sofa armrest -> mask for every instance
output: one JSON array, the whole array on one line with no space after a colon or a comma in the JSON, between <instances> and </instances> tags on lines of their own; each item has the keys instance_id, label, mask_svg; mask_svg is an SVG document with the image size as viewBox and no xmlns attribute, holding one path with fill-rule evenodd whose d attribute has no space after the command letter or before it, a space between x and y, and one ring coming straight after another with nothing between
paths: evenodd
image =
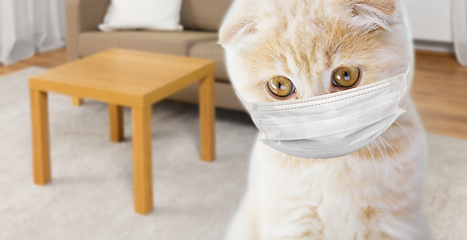
<instances>
[{"instance_id":1,"label":"sofa armrest","mask_svg":"<svg viewBox=\"0 0 467 240\"><path fill-rule=\"evenodd\" d=\"M79 37L82 32L91 31L97 30L98 25L102 22L104 18L111 0L67 0L66 3L67 34L67 57L68 61L72 61L79 58Z\"/></svg>"}]
</instances>

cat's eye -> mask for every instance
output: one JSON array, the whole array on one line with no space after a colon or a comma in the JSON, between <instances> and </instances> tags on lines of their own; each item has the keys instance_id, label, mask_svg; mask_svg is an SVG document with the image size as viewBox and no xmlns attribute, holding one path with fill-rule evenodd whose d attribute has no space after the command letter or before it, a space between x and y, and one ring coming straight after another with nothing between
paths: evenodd
<instances>
[{"instance_id":1,"label":"cat's eye","mask_svg":"<svg viewBox=\"0 0 467 240\"><path fill-rule=\"evenodd\" d=\"M351 87L355 85L358 81L360 77L360 71L358 67L349 65L350 66L342 66L336 69L333 74L333 82L336 86L343 87Z\"/></svg>"},{"instance_id":2,"label":"cat's eye","mask_svg":"<svg viewBox=\"0 0 467 240\"><path fill-rule=\"evenodd\" d=\"M282 76L277 76L279 77L275 77L270 80L269 81L267 85L268 85L269 91L273 94L278 97L286 97L290 95L295 91L295 87L291 80L287 78Z\"/></svg>"}]
</instances>

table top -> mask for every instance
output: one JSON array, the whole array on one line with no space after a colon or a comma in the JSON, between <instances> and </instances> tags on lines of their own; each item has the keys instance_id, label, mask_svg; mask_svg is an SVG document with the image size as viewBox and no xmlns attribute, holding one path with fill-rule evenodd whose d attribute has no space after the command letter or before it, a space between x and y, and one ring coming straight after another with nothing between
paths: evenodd
<instances>
[{"instance_id":1,"label":"table top","mask_svg":"<svg viewBox=\"0 0 467 240\"><path fill-rule=\"evenodd\" d=\"M71 62L34 76L30 77L29 82L30 89L55 92L77 97L87 98L132 107L145 107L163 99L214 72L215 64L213 60L186 57L119 49L110 49L82 59Z\"/></svg>"}]
</instances>

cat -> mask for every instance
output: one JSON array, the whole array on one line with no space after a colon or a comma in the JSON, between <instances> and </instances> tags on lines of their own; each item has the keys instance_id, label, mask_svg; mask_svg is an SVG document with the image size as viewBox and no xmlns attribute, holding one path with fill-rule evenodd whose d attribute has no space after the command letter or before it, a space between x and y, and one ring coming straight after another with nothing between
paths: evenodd
<instances>
[{"instance_id":1,"label":"cat","mask_svg":"<svg viewBox=\"0 0 467 240\"><path fill-rule=\"evenodd\" d=\"M390 239L405 240L423 240L432 239L423 211L424 174L426 161L426 146L425 133L414 105L408 93L400 103L407 112L398 118L377 140L356 152L340 157L325 159L307 159L290 156L267 146L258 140L252 153L248 187L240 206L230 225L226 235L226 240L312 240L316 239L335 240ZM409 92L413 74L413 46L402 4L399 0L235 0L219 31L219 43L225 48L227 68L233 85L238 94L247 102L278 102L286 100L301 99L338 92L366 85L392 77L410 70L408 76ZM339 77L358 80L353 86L347 86L336 83ZM342 66L346 67L343 75L335 75Z\"/></svg>"}]
</instances>

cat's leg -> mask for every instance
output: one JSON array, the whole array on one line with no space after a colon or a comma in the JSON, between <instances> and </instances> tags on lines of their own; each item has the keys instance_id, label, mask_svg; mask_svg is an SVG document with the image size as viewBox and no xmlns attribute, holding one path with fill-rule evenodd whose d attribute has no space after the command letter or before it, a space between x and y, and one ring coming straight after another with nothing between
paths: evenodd
<instances>
[{"instance_id":1,"label":"cat's leg","mask_svg":"<svg viewBox=\"0 0 467 240\"><path fill-rule=\"evenodd\" d=\"M256 212L255 201L251 193L247 192L230 225L226 235L225 240L260 240L257 236L256 216Z\"/></svg>"}]
</instances>

